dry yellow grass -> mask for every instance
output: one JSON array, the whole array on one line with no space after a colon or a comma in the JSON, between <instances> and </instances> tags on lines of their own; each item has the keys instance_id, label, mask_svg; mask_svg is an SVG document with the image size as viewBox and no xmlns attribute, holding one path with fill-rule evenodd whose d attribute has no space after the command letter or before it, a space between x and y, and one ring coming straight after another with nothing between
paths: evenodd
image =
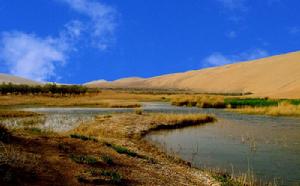
<instances>
[{"instance_id":1,"label":"dry yellow grass","mask_svg":"<svg viewBox=\"0 0 300 186\"><path fill-rule=\"evenodd\" d=\"M34 135L25 132L14 133L9 143L5 145L5 149L4 153L0 153L0 165L5 162L4 173L19 177L17 180L7 180L0 178L0 185L9 181L15 185L25 184L28 185L51 185L55 183L59 185L84 185L91 184L114 185L116 180L116 175L120 175L117 180L119 185L216 185L221 185L216 181L207 173L190 167L188 163L181 160L173 156L169 156L159 150L153 145L140 138L144 131L148 131L162 125L171 125L175 126L187 122L208 122L208 116L202 115L190 115L144 114L140 115L132 113L130 114L119 114L100 116L97 117L96 121L80 125L80 126L69 133L74 134L82 134L75 138L58 135ZM19 162L19 158L24 158L25 162ZM22 169L16 169L17 165L22 165ZM34 158L27 158L31 153ZM34 175L33 179L28 176L29 174Z\"/></svg>"},{"instance_id":2,"label":"dry yellow grass","mask_svg":"<svg viewBox=\"0 0 300 186\"><path fill-rule=\"evenodd\" d=\"M8 110L2 110L4 109L0 110L0 118L7 118L22 117L28 117L39 116L42 115L34 112L24 111Z\"/></svg>"},{"instance_id":3,"label":"dry yellow grass","mask_svg":"<svg viewBox=\"0 0 300 186\"><path fill-rule=\"evenodd\" d=\"M237 109L231 109L229 110L234 111L245 114L258 114L276 116L300 116L300 105L293 105L289 103L285 102L281 102L278 106L266 107L248 107Z\"/></svg>"},{"instance_id":4,"label":"dry yellow grass","mask_svg":"<svg viewBox=\"0 0 300 186\"><path fill-rule=\"evenodd\" d=\"M86 106L116 108L133 108L142 106L138 103L141 101L155 101L162 100L162 95L137 94L132 93L109 91L103 91L102 93L94 94L88 94L80 96L58 96L54 97L38 95L4 95L0 96L0 106L4 106L27 105L34 105L41 106L39 105L48 106L82 106L82 107Z\"/></svg>"},{"instance_id":5,"label":"dry yellow grass","mask_svg":"<svg viewBox=\"0 0 300 186\"><path fill-rule=\"evenodd\" d=\"M224 102L224 96L220 96L198 95L182 95L178 96L173 96L173 98L171 100L172 105L181 106L196 106L202 108L225 108L226 106Z\"/></svg>"},{"instance_id":6,"label":"dry yellow grass","mask_svg":"<svg viewBox=\"0 0 300 186\"><path fill-rule=\"evenodd\" d=\"M132 113L133 114L122 114L98 116L94 122L82 124L82 125L70 132L92 136L104 136L108 134L114 137L120 137L135 138L139 139L148 132L152 130L161 129L165 129L178 128L212 122L216 120L214 117L208 115L198 114L144 114L140 115Z\"/></svg>"},{"instance_id":7,"label":"dry yellow grass","mask_svg":"<svg viewBox=\"0 0 300 186\"><path fill-rule=\"evenodd\" d=\"M190 168L188 163L174 156L167 155L146 141L142 139L143 135L152 130L182 127L190 125L201 124L214 121L214 118L210 116L198 114L189 114L185 115L177 114L140 114L133 113L129 114L99 115L94 122L82 124L67 134L77 134L96 137L99 141L103 141L107 144L114 144L109 146L126 149L131 152L137 153L139 157L147 157L151 159L151 162L158 162L150 164L142 160L143 159L130 158L130 162L126 163L126 166L130 167L130 173L126 175L129 180L138 180L140 185L161 185L165 184L170 185L220 185L206 173L196 169ZM123 159L123 163L127 161L127 160ZM172 176L172 180L168 179Z\"/></svg>"}]
</instances>

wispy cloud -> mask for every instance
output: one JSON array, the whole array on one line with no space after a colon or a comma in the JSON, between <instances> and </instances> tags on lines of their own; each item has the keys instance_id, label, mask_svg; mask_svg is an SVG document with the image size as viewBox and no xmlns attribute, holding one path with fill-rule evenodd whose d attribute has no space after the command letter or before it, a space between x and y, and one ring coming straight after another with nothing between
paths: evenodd
<instances>
[{"instance_id":1,"label":"wispy cloud","mask_svg":"<svg viewBox=\"0 0 300 186\"><path fill-rule=\"evenodd\" d=\"M237 36L237 32L232 30L232 31L226 33L226 36L231 39L238 37Z\"/></svg>"},{"instance_id":2,"label":"wispy cloud","mask_svg":"<svg viewBox=\"0 0 300 186\"><path fill-rule=\"evenodd\" d=\"M222 53L216 52L212 54L205 58L202 62L202 66L205 67L220 66L228 64L230 64L238 62L252 60L265 57L269 55L267 51L260 49L253 49L255 50L251 50L235 55L223 55Z\"/></svg>"},{"instance_id":3,"label":"wispy cloud","mask_svg":"<svg viewBox=\"0 0 300 186\"><path fill-rule=\"evenodd\" d=\"M63 64L66 60L66 49L59 40L51 38L40 38L34 35L17 32L12 32L10 33L4 33L2 37L0 55L1 55L0 59L5 62L9 69L11 74L32 79L39 81L44 81L49 78L55 75L55 66Z\"/></svg>"},{"instance_id":4,"label":"wispy cloud","mask_svg":"<svg viewBox=\"0 0 300 186\"><path fill-rule=\"evenodd\" d=\"M61 65L66 63L72 51L76 51L76 46L82 40L89 40L90 46L96 47L100 49L106 49L113 34L116 26L115 21L116 10L111 7L94 0L55 0L65 2L71 8L83 16L88 18L70 20L61 30L58 30L59 36L57 37L40 37L34 34L30 34L19 31L7 31L2 34L0 40L0 61L7 66L11 74L28 78L40 81L46 81L52 78L57 79L56 73L56 68Z\"/></svg>"},{"instance_id":5,"label":"wispy cloud","mask_svg":"<svg viewBox=\"0 0 300 186\"><path fill-rule=\"evenodd\" d=\"M248 8L246 4L247 2L247 0L215 0L220 3L221 3L221 4L225 9L232 10L237 10L246 11Z\"/></svg>"},{"instance_id":6,"label":"wispy cloud","mask_svg":"<svg viewBox=\"0 0 300 186\"><path fill-rule=\"evenodd\" d=\"M288 29L289 33L293 35L300 34L300 27L294 26L296 27L291 27Z\"/></svg>"},{"instance_id":7,"label":"wispy cloud","mask_svg":"<svg viewBox=\"0 0 300 186\"><path fill-rule=\"evenodd\" d=\"M115 9L98 1L92 0L57 0L67 4L71 8L78 13L89 18L89 21L85 22L81 22L81 31L88 33L89 36L93 45L101 49L105 49L107 47L107 43L111 39L113 34L116 27L116 15L117 13Z\"/></svg>"}]
</instances>

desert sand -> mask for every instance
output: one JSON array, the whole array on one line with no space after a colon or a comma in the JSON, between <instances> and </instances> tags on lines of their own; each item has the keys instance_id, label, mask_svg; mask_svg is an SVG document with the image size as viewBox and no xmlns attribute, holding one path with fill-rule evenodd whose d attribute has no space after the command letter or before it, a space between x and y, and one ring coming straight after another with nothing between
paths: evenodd
<instances>
[{"instance_id":1,"label":"desert sand","mask_svg":"<svg viewBox=\"0 0 300 186\"><path fill-rule=\"evenodd\" d=\"M31 80L15 76L11 75L5 74L0 73L0 82L1 84L4 83L22 84L35 85L41 84L42 83Z\"/></svg>"},{"instance_id":2,"label":"desert sand","mask_svg":"<svg viewBox=\"0 0 300 186\"><path fill-rule=\"evenodd\" d=\"M110 82L90 83L87 85L93 87L120 88L140 88L181 89L192 90L205 93L246 93L251 92L255 96L266 96L278 98L300 98L300 51L274 56L251 61L243 62L217 67L191 71L180 73L159 76L147 79L137 78L128 78Z\"/></svg>"}]
</instances>

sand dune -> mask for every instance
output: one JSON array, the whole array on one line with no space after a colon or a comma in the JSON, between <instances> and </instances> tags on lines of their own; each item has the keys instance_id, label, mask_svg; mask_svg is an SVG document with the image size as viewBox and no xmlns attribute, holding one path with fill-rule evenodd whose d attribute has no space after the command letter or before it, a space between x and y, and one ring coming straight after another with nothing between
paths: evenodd
<instances>
[{"instance_id":1,"label":"sand dune","mask_svg":"<svg viewBox=\"0 0 300 186\"><path fill-rule=\"evenodd\" d=\"M42 84L42 83L27 79L11 75L5 74L1 74L0 72L0 82L1 84L4 83L22 84L34 85L41 84Z\"/></svg>"},{"instance_id":2,"label":"sand dune","mask_svg":"<svg viewBox=\"0 0 300 186\"><path fill-rule=\"evenodd\" d=\"M250 92L257 96L265 96L287 98L300 98L300 51L251 61L244 62L218 67L192 71L181 73L165 75L146 79L132 78L110 82L90 84L88 85L93 87L134 88L154 88L187 89L201 92L222 93L243 93Z\"/></svg>"}]
</instances>

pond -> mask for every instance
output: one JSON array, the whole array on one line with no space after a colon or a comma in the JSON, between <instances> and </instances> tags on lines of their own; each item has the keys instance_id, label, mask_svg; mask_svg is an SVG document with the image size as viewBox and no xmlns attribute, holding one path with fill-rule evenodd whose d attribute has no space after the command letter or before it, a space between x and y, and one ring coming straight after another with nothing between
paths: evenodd
<instances>
[{"instance_id":1,"label":"pond","mask_svg":"<svg viewBox=\"0 0 300 186\"><path fill-rule=\"evenodd\" d=\"M217 122L208 124L180 129L156 131L148 134L145 138L170 154L176 154L186 161L190 161L194 167L225 170L236 175L243 174L251 172L260 180L268 182L275 182L279 185L300 185L300 118L286 117L276 117L252 115L244 115L223 110L217 109L206 109L179 107L172 106L167 103L143 103L143 110L146 112L189 113L206 113L215 115L218 119ZM107 114L116 113L133 112L134 109L82 108L25 108L24 110L37 112L45 114L45 118L41 120L38 126L44 129L48 129L59 132L68 131L82 123L91 120L98 114ZM20 121L15 120L13 121L6 121L7 125L17 126Z\"/></svg>"},{"instance_id":2,"label":"pond","mask_svg":"<svg viewBox=\"0 0 300 186\"><path fill-rule=\"evenodd\" d=\"M214 114L218 118L217 122L200 126L189 127L182 129L155 131L146 136L146 138L169 153L174 153L183 159L191 162L193 166L200 168L219 169L232 173L236 176L249 173L255 176L259 180L266 182L274 182L278 185L300 185L300 118L284 117L278 117L251 115L246 115L215 109L180 108L181 112L197 112ZM174 109L178 113L178 108Z\"/></svg>"}]
</instances>

